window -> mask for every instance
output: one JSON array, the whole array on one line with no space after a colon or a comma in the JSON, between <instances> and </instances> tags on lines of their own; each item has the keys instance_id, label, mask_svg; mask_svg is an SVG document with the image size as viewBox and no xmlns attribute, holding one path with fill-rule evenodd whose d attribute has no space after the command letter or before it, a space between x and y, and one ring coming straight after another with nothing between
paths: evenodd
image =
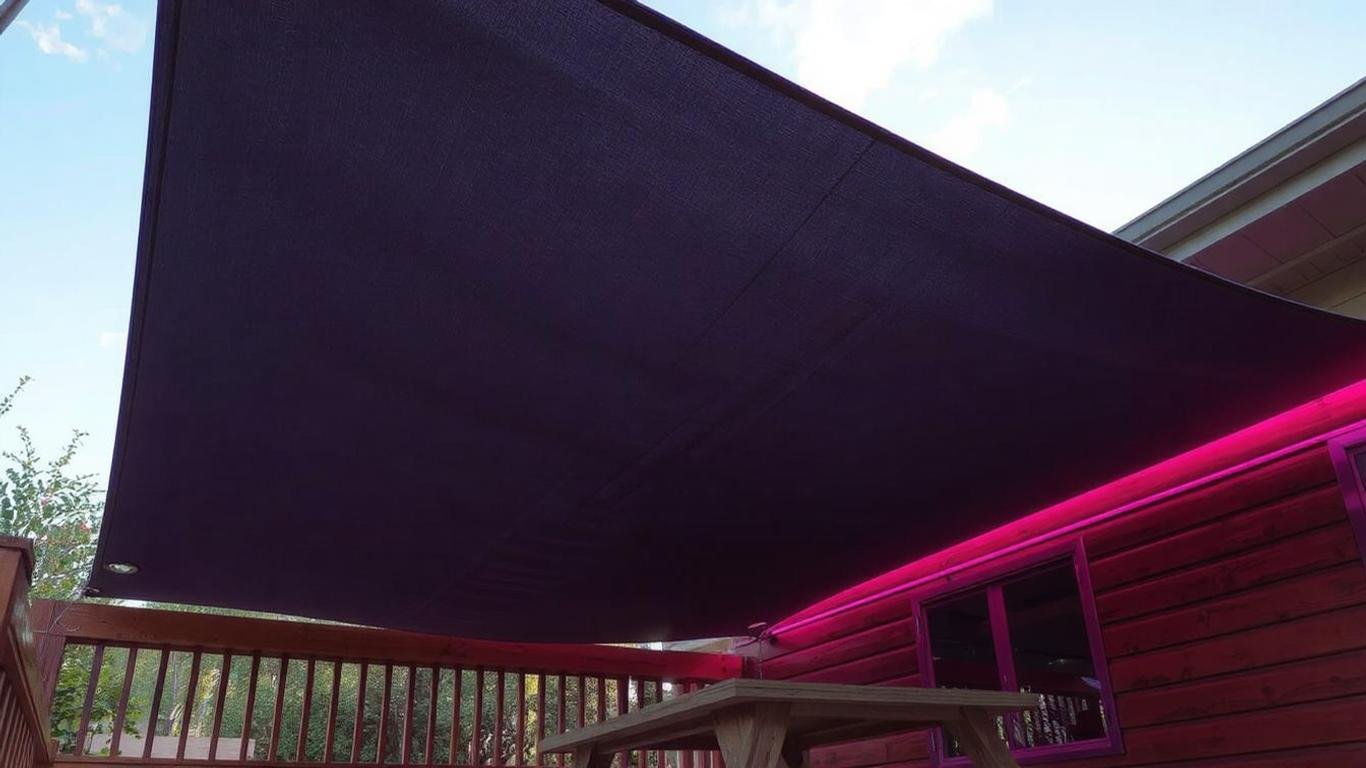
<instances>
[{"instance_id":1,"label":"window","mask_svg":"<svg viewBox=\"0 0 1366 768\"><path fill-rule=\"evenodd\" d=\"M1039 709L998 719L998 733L1008 740L1017 757L1028 761L1120 752L1120 738L1082 546L1079 540L1044 554L1028 565L965 590L926 600L917 607L921 665L929 685L938 687L1016 690L1042 694L1044 703ZM935 735L933 751L941 764L964 756L957 742L942 730Z\"/></svg>"},{"instance_id":2,"label":"window","mask_svg":"<svg viewBox=\"0 0 1366 768\"><path fill-rule=\"evenodd\" d=\"M1340 486L1343 492L1346 510L1355 534L1359 553L1366 558L1366 424L1328 441L1329 451Z\"/></svg>"}]
</instances>

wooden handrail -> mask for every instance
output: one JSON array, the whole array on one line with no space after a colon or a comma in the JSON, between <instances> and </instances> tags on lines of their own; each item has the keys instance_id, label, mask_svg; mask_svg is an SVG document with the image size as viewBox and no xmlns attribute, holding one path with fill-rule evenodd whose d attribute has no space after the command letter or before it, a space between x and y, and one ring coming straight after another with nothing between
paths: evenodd
<instances>
[{"instance_id":1,"label":"wooden handrail","mask_svg":"<svg viewBox=\"0 0 1366 768\"><path fill-rule=\"evenodd\" d=\"M247 764L259 768L284 764L377 766L391 760L413 765L530 767L550 765L534 746L543 735L585 726L743 672L742 657L726 654L662 651L613 646L492 642L367 628L77 603L37 601L34 606L46 692L50 695L61 669L62 702L81 701L79 718L68 718L54 766ZM667 768L663 753L635 754L636 768ZM225 705L230 700L247 702L225 733ZM166 685L168 671L189 663L185 682ZM233 738L237 760L223 759L220 741ZM352 742L335 750L334 735L350 730ZM678 768L692 766L691 755L676 758ZM450 745L445 754L435 758L436 745ZM367 678L380 683L376 692L367 687ZM135 686L141 703L131 710ZM207 674L212 683L205 688L198 681ZM324 745L309 736L326 733ZM462 728L462 708L471 713ZM125 724L141 724L124 735ZM161 714L176 711L173 723ZM578 715L570 723L570 702ZM322 723L311 723L316 708ZM251 670L245 678L232 671Z\"/></svg>"},{"instance_id":2,"label":"wooden handrail","mask_svg":"<svg viewBox=\"0 0 1366 768\"><path fill-rule=\"evenodd\" d=\"M151 646L216 652L251 653L298 658L321 657L385 663L549 671L579 674L713 681L741 676L743 659L736 655L675 651L659 651L603 645L516 643L478 640L379 629L147 609L98 604L36 601L35 612L47 620L34 629L41 635L65 637L66 641L95 644Z\"/></svg>"}]
</instances>

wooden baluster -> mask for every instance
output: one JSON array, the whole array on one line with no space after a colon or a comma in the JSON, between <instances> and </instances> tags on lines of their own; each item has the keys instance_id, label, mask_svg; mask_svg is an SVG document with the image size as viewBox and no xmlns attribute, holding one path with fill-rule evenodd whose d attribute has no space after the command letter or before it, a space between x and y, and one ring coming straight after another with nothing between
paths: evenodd
<instances>
[{"instance_id":1,"label":"wooden baluster","mask_svg":"<svg viewBox=\"0 0 1366 768\"><path fill-rule=\"evenodd\" d=\"M7 742L8 750L8 759L11 765L18 767L21 751L20 746L34 736L29 730L16 700L16 705L11 711L11 717L12 721Z\"/></svg>"},{"instance_id":2,"label":"wooden baluster","mask_svg":"<svg viewBox=\"0 0 1366 768\"><path fill-rule=\"evenodd\" d=\"M188 680L187 691L181 721L181 728L177 746L176 759L183 760L188 737L192 712L196 697L201 660L201 651L195 650L192 656L191 670Z\"/></svg>"},{"instance_id":3,"label":"wooden baluster","mask_svg":"<svg viewBox=\"0 0 1366 768\"><path fill-rule=\"evenodd\" d=\"M295 762L303 762L307 752L307 742L312 709L312 698L315 670L315 659L309 658L306 665L305 683L301 705L301 715L295 754Z\"/></svg>"},{"instance_id":4,"label":"wooden baluster","mask_svg":"<svg viewBox=\"0 0 1366 768\"><path fill-rule=\"evenodd\" d=\"M168 649L161 649L157 676L153 693L153 697L149 712L148 729L147 737L144 742L143 755L144 760L150 759L156 732L156 727L158 722L163 693L163 689L169 661L169 653Z\"/></svg>"},{"instance_id":5,"label":"wooden baluster","mask_svg":"<svg viewBox=\"0 0 1366 768\"><path fill-rule=\"evenodd\" d=\"M17 695L12 689L8 674L0 668L0 765L10 766L10 753L14 740L9 737L6 725L10 722L11 709L17 709L18 704Z\"/></svg>"},{"instance_id":6,"label":"wooden baluster","mask_svg":"<svg viewBox=\"0 0 1366 768\"><path fill-rule=\"evenodd\" d=\"M537 740L535 765L543 766L544 762L540 747L540 743L546 735L546 723L547 707L545 691L547 681L545 673L537 673Z\"/></svg>"},{"instance_id":7,"label":"wooden baluster","mask_svg":"<svg viewBox=\"0 0 1366 768\"><path fill-rule=\"evenodd\" d=\"M424 753L424 761L426 765L434 764L435 735L437 724L436 714L438 702L440 671L439 667L433 666L430 671L429 682L429 702L426 727L427 729Z\"/></svg>"},{"instance_id":8,"label":"wooden baluster","mask_svg":"<svg viewBox=\"0 0 1366 768\"><path fill-rule=\"evenodd\" d=\"M695 751L690 749L680 750L678 768L695 768L694 762L695 758ZM675 684L675 689L676 695L685 695L691 692L692 688L691 683L684 681L680 681ZM800 768L800 766L791 766L788 768Z\"/></svg>"},{"instance_id":9,"label":"wooden baluster","mask_svg":"<svg viewBox=\"0 0 1366 768\"><path fill-rule=\"evenodd\" d=\"M18 705L17 694L13 691L9 676L4 670L0 668L0 763L7 762L4 756L5 748L11 743L5 734L4 724L8 719L10 710Z\"/></svg>"},{"instance_id":10,"label":"wooden baluster","mask_svg":"<svg viewBox=\"0 0 1366 768\"><path fill-rule=\"evenodd\" d=\"M451 730L449 754L449 759L452 766L457 765L460 741L461 725L461 707L463 692L463 669L457 666L453 672L453 708L451 722Z\"/></svg>"},{"instance_id":11,"label":"wooden baluster","mask_svg":"<svg viewBox=\"0 0 1366 768\"><path fill-rule=\"evenodd\" d=\"M125 725L128 701L131 691L131 687L134 675L138 649L131 645L128 649L128 657L125 667L123 683L117 705L116 712L112 728L109 750L110 757L117 757L120 753L121 736Z\"/></svg>"},{"instance_id":12,"label":"wooden baluster","mask_svg":"<svg viewBox=\"0 0 1366 768\"><path fill-rule=\"evenodd\" d=\"M384 667L384 676L379 717L379 728L377 742L377 764L384 764L388 733L387 734L388 713L390 702L392 678L392 664L386 663Z\"/></svg>"},{"instance_id":13,"label":"wooden baluster","mask_svg":"<svg viewBox=\"0 0 1366 768\"><path fill-rule=\"evenodd\" d=\"M663 703L665 699L665 681L661 678L656 680L656 703ZM667 755L666 751L660 751L658 768L667 768Z\"/></svg>"},{"instance_id":14,"label":"wooden baluster","mask_svg":"<svg viewBox=\"0 0 1366 768\"><path fill-rule=\"evenodd\" d=\"M645 680L642 678L636 678L634 690L635 706L636 711L643 708L645 704L645 692L644 694ZM638 749L636 752L636 759L638 768L648 768L648 751L644 749Z\"/></svg>"},{"instance_id":15,"label":"wooden baluster","mask_svg":"<svg viewBox=\"0 0 1366 768\"><path fill-rule=\"evenodd\" d=\"M0 763L8 765L11 761L10 753L17 740L12 736L11 732L14 727L15 719L19 704L18 695L12 684L4 687L4 694L0 701Z\"/></svg>"},{"instance_id":16,"label":"wooden baluster","mask_svg":"<svg viewBox=\"0 0 1366 768\"><path fill-rule=\"evenodd\" d=\"M519 766L524 766L525 732L526 711L525 702L525 682L526 676L524 672L517 672L517 722L516 727L514 765Z\"/></svg>"},{"instance_id":17,"label":"wooden baluster","mask_svg":"<svg viewBox=\"0 0 1366 768\"><path fill-rule=\"evenodd\" d=\"M79 756L85 753L86 742L94 699L105 652L105 645L101 643L95 646L92 664L92 668L79 721L74 754Z\"/></svg>"},{"instance_id":18,"label":"wooden baluster","mask_svg":"<svg viewBox=\"0 0 1366 768\"><path fill-rule=\"evenodd\" d=\"M647 703L658 703L663 701L663 680L658 678L653 681L655 694L652 702ZM666 768L665 750L655 750L656 768ZM799 766L794 768L801 768Z\"/></svg>"},{"instance_id":19,"label":"wooden baluster","mask_svg":"<svg viewBox=\"0 0 1366 768\"><path fill-rule=\"evenodd\" d=\"M496 704L493 739L494 765L504 765L502 746L502 738L504 730L505 684L505 671L500 669L497 673L497 686L495 697Z\"/></svg>"},{"instance_id":20,"label":"wooden baluster","mask_svg":"<svg viewBox=\"0 0 1366 768\"><path fill-rule=\"evenodd\" d=\"M267 761L277 761L282 759L278 752L280 744L280 735L289 662L289 655L282 655L279 661L279 666L272 718L272 724L267 755Z\"/></svg>"},{"instance_id":21,"label":"wooden baluster","mask_svg":"<svg viewBox=\"0 0 1366 768\"><path fill-rule=\"evenodd\" d=\"M243 718L242 732L239 747L239 761L247 761L247 749L253 733L254 725L254 709L256 701L257 683L260 661L260 653L253 653L249 670L249 677L247 694Z\"/></svg>"},{"instance_id":22,"label":"wooden baluster","mask_svg":"<svg viewBox=\"0 0 1366 768\"><path fill-rule=\"evenodd\" d=\"M7 719L8 723L5 729L4 754L3 759L7 765L19 768L18 764L22 753L21 747L23 742L27 741L31 737L19 708L19 704L16 693L15 705L10 709Z\"/></svg>"},{"instance_id":23,"label":"wooden baluster","mask_svg":"<svg viewBox=\"0 0 1366 768\"><path fill-rule=\"evenodd\" d=\"M475 672L476 689L475 693L471 740L470 745L470 761L473 766L482 766L481 737L483 714L484 676L485 672L482 668Z\"/></svg>"},{"instance_id":24,"label":"wooden baluster","mask_svg":"<svg viewBox=\"0 0 1366 768\"><path fill-rule=\"evenodd\" d=\"M17 746L21 739L21 725L22 719L19 713L19 703L16 694L11 690L12 696L6 702L6 707L3 714L0 718L0 761L7 765L13 765L16 759L15 755Z\"/></svg>"},{"instance_id":25,"label":"wooden baluster","mask_svg":"<svg viewBox=\"0 0 1366 768\"><path fill-rule=\"evenodd\" d=\"M215 700L215 712L209 746L208 759L214 761L217 757L217 752L221 729L223 713L231 670L231 662L232 656L226 651L223 655L217 694Z\"/></svg>"},{"instance_id":26,"label":"wooden baluster","mask_svg":"<svg viewBox=\"0 0 1366 768\"><path fill-rule=\"evenodd\" d=\"M8 731L7 748L7 758L10 764L18 768L22 744L32 738L32 734L28 729L23 715L16 702L16 706L11 711L11 725Z\"/></svg>"},{"instance_id":27,"label":"wooden baluster","mask_svg":"<svg viewBox=\"0 0 1366 768\"><path fill-rule=\"evenodd\" d=\"M364 715L368 678L368 664L362 660L359 667L359 680L355 720L353 726L353 737L349 761L352 765L359 762L362 747Z\"/></svg>"},{"instance_id":28,"label":"wooden baluster","mask_svg":"<svg viewBox=\"0 0 1366 768\"><path fill-rule=\"evenodd\" d=\"M329 709L325 728L324 763L330 764L334 763L335 755L334 749L339 705L340 679L342 675L343 663L339 660L332 662L332 682L329 700Z\"/></svg>"},{"instance_id":29,"label":"wooden baluster","mask_svg":"<svg viewBox=\"0 0 1366 768\"><path fill-rule=\"evenodd\" d=\"M582 674L577 676L578 696L576 711L576 728L583 728L586 724L586 710L587 694L586 677Z\"/></svg>"},{"instance_id":30,"label":"wooden baluster","mask_svg":"<svg viewBox=\"0 0 1366 768\"><path fill-rule=\"evenodd\" d=\"M569 730L566 723L566 702L567 694L566 687L567 679L565 675L561 673L557 677L557 733L563 733ZM568 757L563 753L558 753L556 759L556 766L564 766Z\"/></svg>"},{"instance_id":31,"label":"wooden baluster","mask_svg":"<svg viewBox=\"0 0 1366 768\"><path fill-rule=\"evenodd\" d=\"M405 696L404 722L402 733L403 742L400 751L400 763L404 765L410 764L410 753L412 738L412 722L414 717L415 703L416 669L415 665L410 664L407 669L407 682Z\"/></svg>"},{"instance_id":32,"label":"wooden baluster","mask_svg":"<svg viewBox=\"0 0 1366 768\"><path fill-rule=\"evenodd\" d=\"M21 725L22 719L18 713L19 703L15 695L15 700L0 717L0 763L8 767L15 767L18 760L20 742L24 740L25 734Z\"/></svg>"},{"instance_id":33,"label":"wooden baluster","mask_svg":"<svg viewBox=\"0 0 1366 768\"><path fill-rule=\"evenodd\" d=\"M16 737L16 716L19 704L16 693L11 690L0 705L0 764L8 768L14 765L17 744L21 739Z\"/></svg>"},{"instance_id":34,"label":"wooden baluster","mask_svg":"<svg viewBox=\"0 0 1366 768\"><path fill-rule=\"evenodd\" d=\"M629 679L626 677L621 677L617 679L617 714L620 716L628 713L629 709ZM627 768L630 764L630 758L629 751L618 751L619 764L619 768Z\"/></svg>"}]
</instances>

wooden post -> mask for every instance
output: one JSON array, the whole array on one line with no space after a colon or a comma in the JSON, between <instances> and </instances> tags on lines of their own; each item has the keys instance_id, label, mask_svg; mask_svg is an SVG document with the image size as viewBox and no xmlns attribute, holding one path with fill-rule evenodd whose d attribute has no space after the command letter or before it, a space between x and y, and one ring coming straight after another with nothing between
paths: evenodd
<instances>
[{"instance_id":1,"label":"wooden post","mask_svg":"<svg viewBox=\"0 0 1366 768\"><path fill-rule=\"evenodd\" d=\"M945 723L945 728L956 738L973 765L982 768L1019 768L1007 746L1001 739L997 731L994 719L978 711L966 708L962 709L962 719L955 723Z\"/></svg>"},{"instance_id":2,"label":"wooden post","mask_svg":"<svg viewBox=\"0 0 1366 768\"><path fill-rule=\"evenodd\" d=\"M23 767L49 765L53 758L53 747L48 737L49 729L46 689L40 678L37 651L29 613L29 592L34 561L31 544L27 539L0 536L0 671L7 682L3 694L8 711L17 712L14 727L7 731L0 748L7 754L18 756L18 763ZM60 651L56 662L60 665Z\"/></svg>"},{"instance_id":3,"label":"wooden post","mask_svg":"<svg viewBox=\"0 0 1366 768\"><path fill-rule=\"evenodd\" d=\"M714 722L716 738L726 764L735 768L778 768L782 760L782 753L786 740L789 712L788 704L754 704L748 712L743 711L718 714Z\"/></svg>"}]
</instances>

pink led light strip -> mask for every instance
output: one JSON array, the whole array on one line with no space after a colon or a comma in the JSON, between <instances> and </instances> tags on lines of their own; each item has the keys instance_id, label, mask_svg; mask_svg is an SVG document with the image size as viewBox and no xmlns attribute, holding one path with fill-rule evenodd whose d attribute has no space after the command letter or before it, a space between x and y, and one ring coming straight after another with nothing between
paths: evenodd
<instances>
[{"instance_id":1,"label":"pink led light strip","mask_svg":"<svg viewBox=\"0 0 1366 768\"><path fill-rule=\"evenodd\" d=\"M1361 428L1366 422L1366 379L1271 417L1253 425L1053 505L871 579L815 604L836 603L811 615L779 622L765 634L772 637L834 617L859 607L912 590L920 586L1070 534L1093 525L1260 466ZM1142 478L1177 477L1217 455L1237 453L1257 445L1273 442L1279 435L1287 437L1320 421L1330 422L1351 419L1351 421L1163 489L1112 507L1105 503L1107 497L1124 495L1126 485ZM972 558L916 576L900 575L923 566L929 558L941 557L945 551L972 546L994 538L1009 539L1012 531L1049 524L1055 518L1059 526ZM1079 507L1094 506L1101 506L1103 511L1075 520L1062 522ZM870 594L840 602L840 594L857 591L862 587L876 589ZM884 581L892 583L877 590L876 584Z\"/></svg>"}]
</instances>

